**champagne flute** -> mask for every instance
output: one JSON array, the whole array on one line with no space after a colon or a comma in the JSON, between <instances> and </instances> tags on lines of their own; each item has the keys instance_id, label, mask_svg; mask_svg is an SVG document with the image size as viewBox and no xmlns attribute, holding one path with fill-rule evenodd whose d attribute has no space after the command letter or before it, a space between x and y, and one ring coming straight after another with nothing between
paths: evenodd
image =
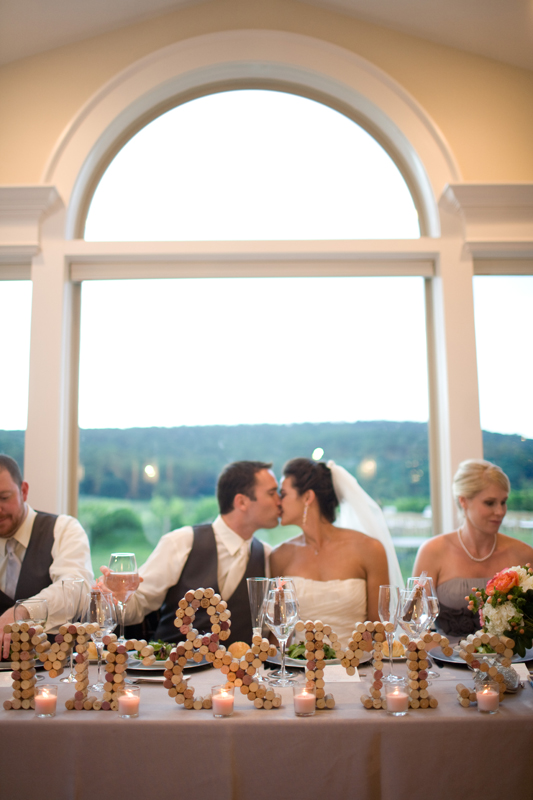
<instances>
[{"instance_id":1,"label":"champagne flute","mask_svg":"<svg viewBox=\"0 0 533 800\"><path fill-rule=\"evenodd\" d=\"M114 630L117 623L115 607L113 603L111 594L97 590L92 590L87 596L87 602L83 617L83 623L87 625L90 623L98 625L98 629L91 634L91 638L96 646L98 663L97 682L89 688L98 691L102 691L104 687L104 683L101 679L101 668L103 649L104 649L103 638Z\"/></svg>"},{"instance_id":2,"label":"champagne flute","mask_svg":"<svg viewBox=\"0 0 533 800\"><path fill-rule=\"evenodd\" d=\"M252 631L253 635L258 635L262 636L262 632L264 613L264 606L265 596L270 583L270 579L259 577L247 578L247 584L250 607L252 623Z\"/></svg>"},{"instance_id":3,"label":"champagne flute","mask_svg":"<svg viewBox=\"0 0 533 800\"><path fill-rule=\"evenodd\" d=\"M280 645L281 657L281 669L269 675L267 679L270 684L278 686L288 686L297 680L293 674L287 672L285 668L285 653L287 641L292 633L299 616L299 609L294 586L292 581L279 578L272 581L265 602L265 610L264 619L267 626L276 637Z\"/></svg>"},{"instance_id":4,"label":"champagne flute","mask_svg":"<svg viewBox=\"0 0 533 800\"><path fill-rule=\"evenodd\" d=\"M390 585L382 585L379 587L378 604L378 611L380 619L383 624L392 623L396 629L399 607L400 595L398 586ZM393 673L393 653L394 631L390 632L385 632L389 650L389 675L383 677L381 681L392 683L396 682L401 679Z\"/></svg>"},{"instance_id":5,"label":"champagne flute","mask_svg":"<svg viewBox=\"0 0 533 800\"><path fill-rule=\"evenodd\" d=\"M78 620L82 609L82 600L85 583L84 579L66 579L62 580L62 585L66 625L70 624ZM77 679L73 664L73 649L71 649L70 656L70 670L68 676L59 680L62 682L74 683Z\"/></svg>"},{"instance_id":6,"label":"champagne flute","mask_svg":"<svg viewBox=\"0 0 533 800\"><path fill-rule=\"evenodd\" d=\"M109 564L110 574L106 576L105 581L106 585L113 594L118 611L118 616L120 627L120 635L118 641L123 644L125 642L124 631L124 627L125 605L130 597L136 590L140 584L135 555L132 553L115 553L110 556Z\"/></svg>"}]
</instances>

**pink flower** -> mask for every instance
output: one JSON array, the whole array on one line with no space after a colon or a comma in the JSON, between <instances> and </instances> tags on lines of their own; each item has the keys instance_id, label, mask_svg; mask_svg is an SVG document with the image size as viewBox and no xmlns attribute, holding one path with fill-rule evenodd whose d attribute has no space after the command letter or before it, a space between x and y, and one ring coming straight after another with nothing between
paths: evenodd
<instances>
[{"instance_id":1,"label":"pink flower","mask_svg":"<svg viewBox=\"0 0 533 800\"><path fill-rule=\"evenodd\" d=\"M519 574L510 568L509 570L503 570L496 574L487 584L486 591L488 595L493 595L495 591L507 592L514 587L519 585Z\"/></svg>"}]
</instances>

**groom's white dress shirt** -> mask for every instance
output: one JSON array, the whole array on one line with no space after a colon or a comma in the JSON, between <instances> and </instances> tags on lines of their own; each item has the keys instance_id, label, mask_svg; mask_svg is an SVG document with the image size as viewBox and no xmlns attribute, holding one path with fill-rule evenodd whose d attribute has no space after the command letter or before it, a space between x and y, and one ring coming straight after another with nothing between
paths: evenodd
<instances>
[{"instance_id":1,"label":"groom's white dress shirt","mask_svg":"<svg viewBox=\"0 0 533 800\"><path fill-rule=\"evenodd\" d=\"M139 573L144 579L139 588L129 600L126 606L126 624L140 623L148 613L161 607L169 589L177 584L193 546L193 526L185 526L163 536L143 566L139 569ZM228 599L243 577L249 557L252 539L244 540L230 528L219 515L212 524L216 543L218 564L217 573L219 589L222 597ZM266 569L268 578L268 558L272 549L269 545L264 544ZM230 568L238 561L236 571Z\"/></svg>"}]
</instances>

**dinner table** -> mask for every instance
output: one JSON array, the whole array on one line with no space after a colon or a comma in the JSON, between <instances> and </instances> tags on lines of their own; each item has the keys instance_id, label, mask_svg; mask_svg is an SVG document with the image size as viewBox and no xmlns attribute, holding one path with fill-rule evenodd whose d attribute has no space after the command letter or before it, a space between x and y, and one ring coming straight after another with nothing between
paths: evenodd
<instances>
[{"instance_id":1,"label":"dinner table","mask_svg":"<svg viewBox=\"0 0 533 800\"><path fill-rule=\"evenodd\" d=\"M179 798L195 800L313 800L317 798L372 800L431 800L478 797L484 800L533 797L533 691L527 679L515 694L506 694L497 714L482 714L474 704L466 708L457 701L456 684L474 685L468 667L446 662L440 666L429 690L439 703L436 708L410 710L405 716L393 716L382 709L366 709L359 698L369 690L372 668L362 663L353 677L338 667L326 667L326 687L335 697L335 708L319 710L312 717L295 716L292 687L281 687L282 706L268 710L256 708L237 688L233 716L215 718L211 709L189 710L177 704L162 685L160 672L129 672L129 677L141 686L138 718L121 718L116 711L66 710L65 701L73 696L72 685L44 677L45 682L58 684L57 716L39 719L33 710L4 710L3 703L12 695L9 672L0 673L0 783L2 799L63 800L117 800L121 798ZM198 695L210 694L211 687L223 681L219 671L209 665L186 671ZM394 664L398 675L407 675L404 661Z\"/></svg>"}]
</instances>

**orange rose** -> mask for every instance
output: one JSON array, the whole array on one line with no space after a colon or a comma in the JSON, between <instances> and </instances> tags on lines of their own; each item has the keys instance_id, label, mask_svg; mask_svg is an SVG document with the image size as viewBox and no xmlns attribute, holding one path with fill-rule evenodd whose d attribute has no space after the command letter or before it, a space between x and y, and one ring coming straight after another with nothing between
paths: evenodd
<instances>
[{"instance_id":1,"label":"orange rose","mask_svg":"<svg viewBox=\"0 0 533 800\"><path fill-rule=\"evenodd\" d=\"M495 575L487 584L486 591L488 595L493 595L495 591L507 592L514 587L519 585L519 574L513 570L503 570Z\"/></svg>"}]
</instances>

